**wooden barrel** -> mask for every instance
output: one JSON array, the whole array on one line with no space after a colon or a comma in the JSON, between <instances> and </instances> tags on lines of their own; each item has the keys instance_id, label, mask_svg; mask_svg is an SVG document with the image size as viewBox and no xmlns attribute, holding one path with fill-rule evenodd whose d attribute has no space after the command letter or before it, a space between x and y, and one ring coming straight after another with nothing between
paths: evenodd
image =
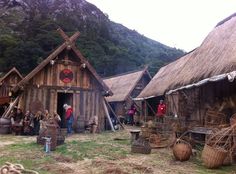
<instances>
[{"instance_id":1,"label":"wooden barrel","mask_svg":"<svg viewBox=\"0 0 236 174\"><path fill-rule=\"evenodd\" d=\"M85 121L83 117L81 118L80 116L77 120L77 128L76 132L81 133L85 132Z\"/></svg>"},{"instance_id":2,"label":"wooden barrel","mask_svg":"<svg viewBox=\"0 0 236 174\"><path fill-rule=\"evenodd\" d=\"M58 136L57 134L57 145L61 145L64 144L65 140L65 136L63 136L59 134Z\"/></svg>"},{"instance_id":3,"label":"wooden barrel","mask_svg":"<svg viewBox=\"0 0 236 174\"><path fill-rule=\"evenodd\" d=\"M9 119L4 118L0 118L0 125L10 125L11 124L11 120Z\"/></svg>"},{"instance_id":4,"label":"wooden barrel","mask_svg":"<svg viewBox=\"0 0 236 174\"><path fill-rule=\"evenodd\" d=\"M10 125L0 125L0 134L9 134L10 132Z\"/></svg>"},{"instance_id":5,"label":"wooden barrel","mask_svg":"<svg viewBox=\"0 0 236 174\"><path fill-rule=\"evenodd\" d=\"M11 126L11 122L10 119L2 118L0 118L0 134L9 134L11 129L10 130Z\"/></svg>"}]
</instances>

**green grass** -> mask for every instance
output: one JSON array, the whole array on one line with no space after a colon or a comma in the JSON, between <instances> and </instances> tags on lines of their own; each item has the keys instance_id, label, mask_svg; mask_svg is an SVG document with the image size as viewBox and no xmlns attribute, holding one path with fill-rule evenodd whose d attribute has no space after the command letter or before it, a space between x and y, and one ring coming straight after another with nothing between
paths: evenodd
<instances>
[{"instance_id":1,"label":"green grass","mask_svg":"<svg viewBox=\"0 0 236 174\"><path fill-rule=\"evenodd\" d=\"M165 173L172 173L174 169L176 173L191 171L195 174L235 174L236 166L226 166L213 170L205 168L202 163L199 152L196 157L192 157L189 161L181 163L175 162L171 150L165 149L159 149L153 152L149 155L137 154L130 154L130 137L129 133L120 132L114 133L105 132L100 134L94 135L86 134L88 135L80 135L67 139L65 144L57 147L56 150L48 154L45 153L42 145L37 145L35 139L28 139L25 142L25 137L16 137L10 136L0 137L0 142L9 141L13 141L13 144L0 146L0 167L7 161L13 163L21 163L25 168L35 170L42 174L47 174L52 173L58 174L58 171L48 170L59 162L66 163L79 163L85 160L91 160L92 164L96 164L96 160L102 160L110 162L126 160L132 158L136 159L137 161L145 159L144 167L162 168ZM119 164L118 167L123 168L123 170L128 170L132 173L142 173L141 171L132 166L132 162L127 164L127 161ZM105 164L98 163L95 169L102 170ZM174 168L180 167L179 171ZM198 150L202 150L200 146Z\"/></svg>"}]
</instances>

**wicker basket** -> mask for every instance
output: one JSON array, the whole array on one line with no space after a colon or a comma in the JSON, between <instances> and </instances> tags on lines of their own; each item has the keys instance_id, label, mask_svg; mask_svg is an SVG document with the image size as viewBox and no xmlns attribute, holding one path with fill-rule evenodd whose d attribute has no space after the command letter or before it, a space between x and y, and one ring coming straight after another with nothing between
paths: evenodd
<instances>
[{"instance_id":1,"label":"wicker basket","mask_svg":"<svg viewBox=\"0 0 236 174\"><path fill-rule=\"evenodd\" d=\"M232 117L230 119L230 124L232 127L235 123L236 125L236 114L232 115Z\"/></svg>"},{"instance_id":2,"label":"wicker basket","mask_svg":"<svg viewBox=\"0 0 236 174\"><path fill-rule=\"evenodd\" d=\"M228 153L225 149L218 147L219 148L215 147L212 147L206 144L205 144L202 154L202 159L204 163L205 166L210 169L215 168L216 168L220 167L223 163Z\"/></svg>"},{"instance_id":3,"label":"wicker basket","mask_svg":"<svg viewBox=\"0 0 236 174\"><path fill-rule=\"evenodd\" d=\"M233 159L232 152L229 152L223 162L223 165L226 166L232 165L233 161Z\"/></svg>"},{"instance_id":4,"label":"wicker basket","mask_svg":"<svg viewBox=\"0 0 236 174\"><path fill-rule=\"evenodd\" d=\"M141 127L141 137L145 138L149 138L151 134L150 129L147 127Z\"/></svg>"},{"instance_id":5,"label":"wicker basket","mask_svg":"<svg viewBox=\"0 0 236 174\"><path fill-rule=\"evenodd\" d=\"M146 146L132 145L131 148L131 152L134 153L149 154L151 153L151 147L150 146Z\"/></svg>"},{"instance_id":6,"label":"wicker basket","mask_svg":"<svg viewBox=\"0 0 236 174\"><path fill-rule=\"evenodd\" d=\"M192 153L192 149L191 145L187 142L182 140L177 140L175 144L174 145L173 149L173 153L176 159L177 160L181 161L185 161L189 160Z\"/></svg>"},{"instance_id":7,"label":"wicker basket","mask_svg":"<svg viewBox=\"0 0 236 174\"><path fill-rule=\"evenodd\" d=\"M149 142L155 144L159 144L161 141L161 135L157 134L151 134L149 140Z\"/></svg>"}]
</instances>

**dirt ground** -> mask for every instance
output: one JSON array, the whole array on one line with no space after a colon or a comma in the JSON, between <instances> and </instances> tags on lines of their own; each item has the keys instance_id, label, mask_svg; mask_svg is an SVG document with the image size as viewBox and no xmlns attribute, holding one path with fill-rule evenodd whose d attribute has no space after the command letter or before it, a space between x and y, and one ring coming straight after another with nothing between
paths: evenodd
<instances>
[{"instance_id":1,"label":"dirt ground","mask_svg":"<svg viewBox=\"0 0 236 174\"><path fill-rule=\"evenodd\" d=\"M236 174L236 166L228 166L213 170L206 169L202 164L200 157L200 151L188 161L184 162L176 161L173 156L171 148L166 148L152 149L152 153L147 155L143 154L135 154L130 152L131 147L130 142L130 135L129 130L124 130L113 133L109 132L94 135L90 134L75 134L66 138L66 142L64 145L58 146L56 150L48 154L45 153L42 146L36 144L36 137L30 137L7 135L0 135L0 166L2 166L6 161L23 164L26 168L35 170L43 174L66 174L64 173L73 174L168 174L202 174L206 173L227 174Z\"/></svg>"}]
</instances>

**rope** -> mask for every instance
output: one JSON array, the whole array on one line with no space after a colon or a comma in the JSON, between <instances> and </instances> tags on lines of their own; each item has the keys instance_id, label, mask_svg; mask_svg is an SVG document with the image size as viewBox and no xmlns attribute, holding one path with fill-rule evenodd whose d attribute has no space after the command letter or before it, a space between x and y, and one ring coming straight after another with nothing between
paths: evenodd
<instances>
[{"instance_id":1,"label":"rope","mask_svg":"<svg viewBox=\"0 0 236 174\"><path fill-rule=\"evenodd\" d=\"M19 164L13 164L9 162L5 162L5 165L0 168L0 174L39 174L39 173L33 170L29 170L24 168L23 165Z\"/></svg>"}]
</instances>

